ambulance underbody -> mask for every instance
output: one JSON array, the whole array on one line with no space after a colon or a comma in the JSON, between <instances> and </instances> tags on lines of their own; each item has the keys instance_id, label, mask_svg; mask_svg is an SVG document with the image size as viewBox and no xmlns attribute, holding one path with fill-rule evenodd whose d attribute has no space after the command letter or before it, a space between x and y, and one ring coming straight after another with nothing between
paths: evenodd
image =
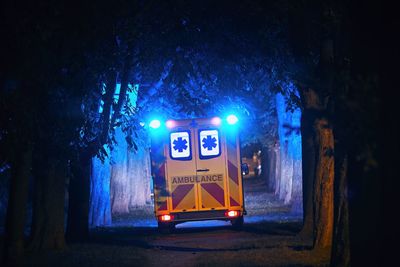
<instances>
[{"instance_id":1,"label":"ambulance underbody","mask_svg":"<svg viewBox=\"0 0 400 267\"><path fill-rule=\"evenodd\" d=\"M151 157L152 163L152 174L154 186L154 208L159 227L163 229L173 228L176 224L189 221L212 220L222 220L231 221L233 226L237 228L242 226L245 213L244 202L239 139L237 126L226 122L217 117L209 119L177 120L170 120L153 130L152 137Z\"/></svg>"}]
</instances>

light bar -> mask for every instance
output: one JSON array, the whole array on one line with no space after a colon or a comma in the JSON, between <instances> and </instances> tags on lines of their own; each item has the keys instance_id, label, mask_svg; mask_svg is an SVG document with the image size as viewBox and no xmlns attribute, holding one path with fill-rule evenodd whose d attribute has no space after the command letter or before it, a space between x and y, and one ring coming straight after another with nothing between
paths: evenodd
<instances>
[{"instance_id":1,"label":"light bar","mask_svg":"<svg viewBox=\"0 0 400 267\"><path fill-rule=\"evenodd\" d=\"M228 124L232 125L237 123L238 122L238 118L234 115L233 114L229 115L226 119L228 123Z\"/></svg>"},{"instance_id":2,"label":"light bar","mask_svg":"<svg viewBox=\"0 0 400 267\"><path fill-rule=\"evenodd\" d=\"M161 122L159 120L155 119L151 121L149 125L151 128L156 129L160 127L161 126Z\"/></svg>"}]
</instances>

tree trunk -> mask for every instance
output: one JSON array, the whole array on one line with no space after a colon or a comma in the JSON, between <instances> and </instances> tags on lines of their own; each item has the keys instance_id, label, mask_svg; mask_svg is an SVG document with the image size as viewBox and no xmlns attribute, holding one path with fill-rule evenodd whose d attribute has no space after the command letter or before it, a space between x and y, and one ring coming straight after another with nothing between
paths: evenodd
<instances>
[{"instance_id":1,"label":"tree trunk","mask_svg":"<svg viewBox=\"0 0 400 267\"><path fill-rule=\"evenodd\" d=\"M62 249L65 247L64 228L64 210L65 182L67 170L67 165L66 161L55 159L50 157L45 161L40 164L35 163L35 186L33 204L33 212L30 249L32 250L55 249Z\"/></svg>"},{"instance_id":2,"label":"tree trunk","mask_svg":"<svg viewBox=\"0 0 400 267\"><path fill-rule=\"evenodd\" d=\"M332 21L330 16L325 13L330 11L329 4L323 8L323 22L325 27L324 32L325 36L321 43L321 47L319 67L319 74L320 82L319 94L312 90L310 90L311 95L315 96L315 103L320 112L317 116L313 126L315 133L317 162L316 163L316 172L314 190L315 225L314 246L314 250L325 249L331 249L332 245L333 231L334 199L333 201L334 183L334 136L331 123L328 119L326 114L332 114L333 101L329 97L333 92L334 81L335 77L334 60L334 43L331 34Z\"/></svg>"},{"instance_id":3,"label":"tree trunk","mask_svg":"<svg viewBox=\"0 0 400 267\"><path fill-rule=\"evenodd\" d=\"M276 155L274 149L272 148L264 147L263 145L262 150L261 156L262 176L265 181L266 181L267 187L268 192L273 192L275 189L275 175L276 159Z\"/></svg>"},{"instance_id":4,"label":"tree trunk","mask_svg":"<svg viewBox=\"0 0 400 267\"><path fill-rule=\"evenodd\" d=\"M332 128L327 120L328 119L321 118L315 120L314 126L315 134L316 134L315 138L317 146L316 149L317 154L316 173L314 187L314 210L315 214L314 243L314 249L329 249L332 245L333 223L333 193L334 171L334 141Z\"/></svg>"},{"instance_id":5,"label":"tree trunk","mask_svg":"<svg viewBox=\"0 0 400 267\"><path fill-rule=\"evenodd\" d=\"M151 204L150 187L151 172L150 169L150 160L149 149L141 147L139 147L135 154L131 152L128 162L128 168L131 175L131 183L130 181L131 191L129 205L129 209L134 209L138 207L142 207Z\"/></svg>"},{"instance_id":6,"label":"tree trunk","mask_svg":"<svg viewBox=\"0 0 400 267\"><path fill-rule=\"evenodd\" d=\"M266 166L269 166L267 170L265 170L268 174L269 178L268 191L273 192L275 191L276 187L276 178L277 158L277 152L274 144L274 147L269 150L269 153L270 157L269 164Z\"/></svg>"},{"instance_id":7,"label":"tree trunk","mask_svg":"<svg viewBox=\"0 0 400 267\"><path fill-rule=\"evenodd\" d=\"M112 162L111 169L110 185L111 195L111 208L112 214L129 214L129 203L131 191L130 185L131 179L131 173L128 169L129 153L128 145L125 139L124 133L123 133L121 128L117 128L115 131L115 138L118 145L111 153L111 158Z\"/></svg>"},{"instance_id":8,"label":"tree trunk","mask_svg":"<svg viewBox=\"0 0 400 267\"><path fill-rule=\"evenodd\" d=\"M288 130L285 126L290 124L290 114L286 110L286 105L284 97L282 94L276 94L276 109L278 120L278 133L280 152L280 166L279 187L278 196L280 200L284 201L285 204L289 204L291 200L292 188L293 168L292 160L289 154L289 144L290 140Z\"/></svg>"},{"instance_id":9,"label":"tree trunk","mask_svg":"<svg viewBox=\"0 0 400 267\"><path fill-rule=\"evenodd\" d=\"M17 156L18 157L11 166L11 178L10 191L6 218L5 233L4 256L4 260L11 265L17 264L24 250L24 233L26 222L25 223L26 213L26 209L29 185L29 179L31 174L32 158L32 148L28 146L28 149Z\"/></svg>"},{"instance_id":10,"label":"tree trunk","mask_svg":"<svg viewBox=\"0 0 400 267\"><path fill-rule=\"evenodd\" d=\"M289 153L289 140L285 139L284 138L284 142L280 144L281 152L281 169L280 184L279 199L283 200L284 204L288 205L291 201L292 193L293 171L293 161L290 156Z\"/></svg>"},{"instance_id":11,"label":"tree trunk","mask_svg":"<svg viewBox=\"0 0 400 267\"><path fill-rule=\"evenodd\" d=\"M105 158L104 163L96 157L92 158L90 181L91 185L90 196L90 200L89 223L90 227L109 225L112 223L111 213L110 194L110 185L111 169L110 164L109 157Z\"/></svg>"},{"instance_id":12,"label":"tree trunk","mask_svg":"<svg viewBox=\"0 0 400 267\"><path fill-rule=\"evenodd\" d=\"M292 193L292 199L291 212L297 214L301 214L303 210L302 196L302 165L301 167L302 161L303 160L296 158L293 161L293 172ZM301 149L300 147L296 148L300 151ZM302 144L296 144L300 146Z\"/></svg>"},{"instance_id":13,"label":"tree trunk","mask_svg":"<svg viewBox=\"0 0 400 267\"><path fill-rule=\"evenodd\" d=\"M148 149L139 146L137 150L133 151L128 145L125 139L124 133L118 128L116 131L116 139L119 146L112 153L112 159L113 163L111 167L111 192L112 214L129 214L131 209L132 208L143 207L151 202L150 191L150 168L149 153Z\"/></svg>"},{"instance_id":14,"label":"tree trunk","mask_svg":"<svg viewBox=\"0 0 400 267\"><path fill-rule=\"evenodd\" d=\"M316 159L314 137L312 129L312 123L313 119L311 115L312 113L308 109L304 109L302 114L301 121L302 150L302 167L303 209L303 226L301 231L299 235L303 237L313 237L314 218L313 205L313 197L315 170L315 163Z\"/></svg>"},{"instance_id":15,"label":"tree trunk","mask_svg":"<svg viewBox=\"0 0 400 267\"><path fill-rule=\"evenodd\" d=\"M335 163L337 167L336 173L335 186L335 202L334 219L335 217L334 226L334 232L332 252L331 259L331 266L339 266L343 267L350 266L350 251L349 228L349 219L348 194L347 171L348 161L346 155L339 155L336 159Z\"/></svg>"},{"instance_id":16,"label":"tree trunk","mask_svg":"<svg viewBox=\"0 0 400 267\"><path fill-rule=\"evenodd\" d=\"M125 153L126 157L120 162L116 162L111 165L111 179L110 183L111 189L111 210L113 215L116 214L122 215L123 214L129 214L129 204L131 192L130 191L130 177L131 179L130 173L128 169L127 158L127 150Z\"/></svg>"},{"instance_id":17,"label":"tree trunk","mask_svg":"<svg viewBox=\"0 0 400 267\"><path fill-rule=\"evenodd\" d=\"M275 195L278 195L280 190L281 182L281 162L281 156L280 145L278 145L276 149L276 161L275 178L275 192L274 190Z\"/></svg>"},{"instance_id":18,"label":"tree trunk","mask_svg":"<svg viewBox=\"0 0 400 267\"><path fill-rule=\"evenodd\" d=\"M89 212L90 190L91 157L90 154L82 150L77 159L71 163L71 170L72 174L69 186L69 198L67 228L66 236L68 241L82 241L87 239L89 234Z\"/></svg>"}]
</instances>

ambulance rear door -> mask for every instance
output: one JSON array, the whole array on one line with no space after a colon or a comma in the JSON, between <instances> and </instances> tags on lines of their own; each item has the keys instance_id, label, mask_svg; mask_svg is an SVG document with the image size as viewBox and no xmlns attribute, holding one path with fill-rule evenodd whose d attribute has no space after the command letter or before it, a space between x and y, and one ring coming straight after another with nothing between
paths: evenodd
<instances>
[{"instance_id":1,"label":"ambulance rear door","mask_svg":"<svg viewBox=\"0 0 400 267\"><path fill-rule=\"evenodd\" d=\"M196 186L196 155L193 138L195 130L190 126L188 121L179 121L177 127L173 129L169 132L169 144L165 147L167 179L168 186L170 194L169 202L170 212L177 212L198 211L198 194Z\"/></svg>"},{"instance_id":2,"label":"ambulance rear door","mask_svg":"<svg viewBox=\"0 0 400 267\"><path fill-rule=\"evenodd\" d=\"M207 124L206 120L203 125L201 120L200 120L196 130L194 132L195 146L197 154L196 159L196 170L199 199L199 210L220 210L227 209L228 205L227 196L228 198L226 178L227 180L226 168L226 164L224 144L220 129L214 125Z\"/></svg>"}]
</instances>

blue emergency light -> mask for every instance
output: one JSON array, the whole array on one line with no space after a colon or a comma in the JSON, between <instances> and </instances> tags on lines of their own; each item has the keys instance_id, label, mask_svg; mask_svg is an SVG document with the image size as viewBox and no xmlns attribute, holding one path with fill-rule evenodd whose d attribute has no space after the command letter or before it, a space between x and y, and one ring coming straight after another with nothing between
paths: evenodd
<instances>
[{"instance_id":1,"label":"blue emergency light","mask_svg":"<svg viewBox=\"0 0 400 267\"><path fill-rule=\"evenodd\" d=\"M161 122L159 120L155 119L151 121L149 125L151 128L156 129L160 127L161 126Z\"/></svg>"},{"instance_id":2,"label":"blue emergency light","mask_svg":"<svg viewBox=\"0 0 400 267\"><path fill-rule=\"evenodd\" d=\"M236 116L232 114L228 116L227 115L226 121L227 119L228 124L232 125L237 123L238 121L238 120L237 116Z\"/></svg>"}]
</instances>

